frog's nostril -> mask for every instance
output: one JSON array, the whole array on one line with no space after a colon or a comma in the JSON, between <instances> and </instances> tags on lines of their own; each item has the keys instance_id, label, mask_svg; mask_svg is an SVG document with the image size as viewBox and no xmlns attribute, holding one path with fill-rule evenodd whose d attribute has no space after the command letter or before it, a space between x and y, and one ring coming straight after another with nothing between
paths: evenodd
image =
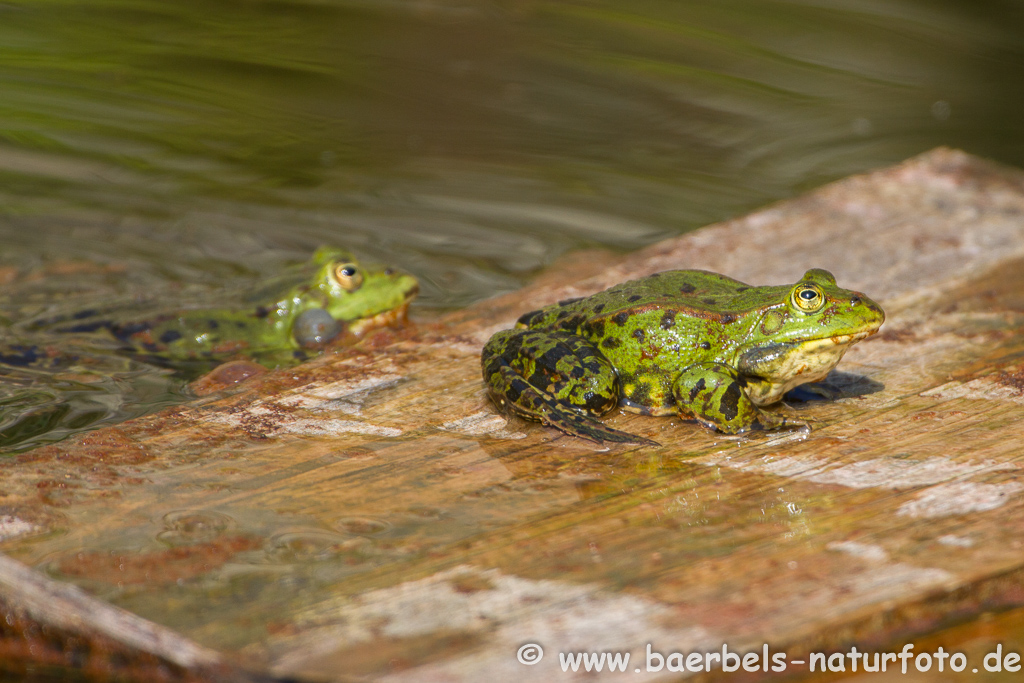
<instances>
[{"instance_id":1,"label":"frog's nostril","mask_svg":"<svg viewBox=\"0 0 1024 683\"><path fill-rule=\"evenodd\" d=\"M386 267L388 268L385 268L384 273L387 277L394 274L394 269L390 267Z\"/></svg>"},{"instance_id":2,"label":"frog's nostril","mask_svg":"<svg viewBox=\"0 0 1024 683\"><path fill-rule=\"evenodd\" d=\"M853 295L850 300L850 305L853 306L858 304L861 302L861 298L857 295Z\"/></svg>"}]
</instances>

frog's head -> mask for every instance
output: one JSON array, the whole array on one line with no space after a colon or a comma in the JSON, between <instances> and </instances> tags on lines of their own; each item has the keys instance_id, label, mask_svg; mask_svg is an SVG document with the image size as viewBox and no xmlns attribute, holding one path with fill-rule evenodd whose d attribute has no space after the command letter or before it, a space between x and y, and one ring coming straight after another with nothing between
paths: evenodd
<instances>
[{"instance_id":1,"label":"frog's head","mask_svg":"<svg viewBox=\"0 0 1024 683\"><path fill-rule=\"evenodd\" d=\"M766 338L779 342L801 342L828 339L834 344L850 344L875 333L884 321L884 313L879 305L861 293L839 288L833 275L824 269L813 269L807 271L799 282L789 289L784 306L778 306L769 311L762 317L758 331Z\"/></svg>"},{"instance_id":2,"label":"frog's head","mask_svg":"<svg viewBox=\"0 0 1024 683\"><path fill-rule=\"evenodd\" d=\"M800 281L784 292L784 300L768 306L742 346L738 363L741 372L748 376L764 378L771 385L765 396L752 396L757 403L775 401L782 393L802 383L818 381L826 376L852 344L877 332L886 317L879 305L861 293L840 288L830 272L820 269L813 269L806 272Z\"/></svg>"},{"instance_id":3,"label":"frog's head","mask_svg":"<svg viewBox=\"0 0 1024 683\"><path fill-rule=\"evenodd\" d=\"M338 248L322 247L314 254L312 261L316 269L311 285L302 297L303 303L296 312L313 308L321 309L357 336L371 328L387 324L404 318L409 304L419 291L419 284L413 276L388 268L372 268L360 264L351 253Z\"/></svg>"}]
</instances>

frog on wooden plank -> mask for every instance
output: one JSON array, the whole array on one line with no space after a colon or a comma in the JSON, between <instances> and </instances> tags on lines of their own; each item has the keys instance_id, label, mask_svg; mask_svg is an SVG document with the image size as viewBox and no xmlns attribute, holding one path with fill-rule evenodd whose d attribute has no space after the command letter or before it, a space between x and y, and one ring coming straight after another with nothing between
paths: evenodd
<instances>
[{"instance_id":1,"label":"frog on wooden plank","mask_svg":"<svg viewBox=\"0 0 1024 683\"><path fill-rule=\"evenodd\" d=\"M492 400L507 412L548 424L567 433L595 441L654 444L651 440L608 427L596 419L616 407L647 415L692 417L709 428L734 435L755 428L772 429L807 425L802 421L760 409L801 384L822 380L854 343L876 332L885 319L881 307L861 293L839 288L831 272L812 268L795 285L751 286L719 274L697 270L667 271L618 285L588 297L565 301L522 315L515 329L498 331L485 345L482 355L483 377Z\"/></svg>"}]
</instances>

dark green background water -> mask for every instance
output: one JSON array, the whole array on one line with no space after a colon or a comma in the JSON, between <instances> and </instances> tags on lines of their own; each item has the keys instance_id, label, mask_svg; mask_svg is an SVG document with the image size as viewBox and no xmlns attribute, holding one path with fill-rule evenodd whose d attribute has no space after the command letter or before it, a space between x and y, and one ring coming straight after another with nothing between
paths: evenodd
<instances>
[{"instance_id":1,"label":"dark green background water","mask_svg":"<svg viewBox=\"0 0 1024 683\"><path fill-rule=\"evenodd\" d=\"M518 287L557 256L576 247L601 246L627 250L787 197L840 176L888 164L943 143L1024 166L1024 2L983 0L697 1L682 0L465 2L455 1L254 2L130 0L78 3L14 0L0 6L0 320L6 343L62 343L22 337L17 321L119 301L145 308L204 302L213 305L307 255L319 244L339 244L415 273L424 285L419 310L456 307ZM45 371L0 365L0 442L25 448L101 421L115 421L180 399L179 381L154 368L102 354L84 363Z\"/></svg>"}]
</instances>

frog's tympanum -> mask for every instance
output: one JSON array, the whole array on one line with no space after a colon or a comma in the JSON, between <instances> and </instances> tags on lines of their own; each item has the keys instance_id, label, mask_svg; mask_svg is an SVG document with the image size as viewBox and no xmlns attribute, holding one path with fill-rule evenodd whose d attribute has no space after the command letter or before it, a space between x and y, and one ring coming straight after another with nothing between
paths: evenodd
<instances>
[{"instance_id":1,"label":"frog's tympanum","mask_svg":"<svg viewBox=\"0 0 1024 683\"><path fill-rule=\"evenodd\" d=\"M506 411L597 442L655 443L641 437L610 428L595 419L615 407L648 415L693 417L705 426L730 434L750 430L805 426L805 422L761 409L798 385L823 379L854 343L876 332L884 320L883 309L863 294L839 288L831 272L813 268L796 285L756 287L707 271L669 271L621 284L586 298L564 301L521 316L515 329L499 331L485 345L482 356L483 376L493 401Z\"/></svg>"},{"instance_id":2,"label":"frog's tympanum","mask_svg":"<svg viewBox=\"0 0 1024 683\"><path fill-rule=\"evenodd\" d=\"M369 330L404 318L409 304L418 292L418 283L412 276L387 269L367 269L360 265L349 252L323 246L301 270L289 276L291 283L270 283L252 296L253 304L236 308L183 310L139 321L89 320L95 315L76 315L77 324L58 330L64 332L87 332L106 328L131 351L151 359L181 360L249 356L260 358L279 352L301 356L304 350L319 349L344 331L359 337Z\"/></svg>"}]
</instances>

